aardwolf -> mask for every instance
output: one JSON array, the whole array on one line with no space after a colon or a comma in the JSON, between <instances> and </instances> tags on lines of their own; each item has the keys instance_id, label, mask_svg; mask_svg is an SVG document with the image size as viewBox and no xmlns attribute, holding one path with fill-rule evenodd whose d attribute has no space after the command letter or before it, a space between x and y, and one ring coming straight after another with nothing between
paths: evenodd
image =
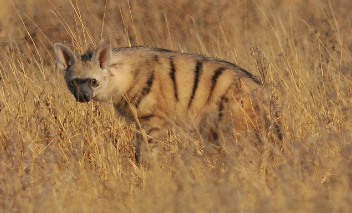
<instances>
[{"instance_id":1,"label":"aardwolf","mask_svg":"<svg viewBox=\"0 0 352 213\"><path fill-rule=\"evenodd\" d=\"M68 47L58 43L54 44L57 67L65 72L65 79L69 90L79 102L87 102L93 100L100 102L110 102L118 112L128 120L135 123L142 131L137 133L137 139L135 145L137 162L139 162L142 154L143 141L148 143L152 153L157 153L159 141L163 139L169 129L176 126L181 127L191 127L200 132L204 139L219 145L224 133L231 134L248 134L252 132L258 138L263 137L271 125L268 121L270 116L267 109L268 102L264 96L263 87L260 81L249 72L229 62L196 54L181 53L163 49L142 47L129 47L112 49L109 41L105 43L103 38L94 51L89 51L77 57ZM144 132L150 137L148 141L142 132Z\"/></svg>"}]
</instances>

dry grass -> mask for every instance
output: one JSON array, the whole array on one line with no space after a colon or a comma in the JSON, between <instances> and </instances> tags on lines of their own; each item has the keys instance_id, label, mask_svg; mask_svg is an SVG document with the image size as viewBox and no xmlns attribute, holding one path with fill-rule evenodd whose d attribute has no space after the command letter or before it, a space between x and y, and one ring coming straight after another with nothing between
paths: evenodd
<instances>
[{"instance_id":1,"label":"dry grass","mask_svg":"<svg viewBox=\"0 0 352 213\"><path fill-rule=\"evenodd\" d=\"M351 14L352 2L348 0L335 1L317 0L268 1L242 0L236 2L227 0L133 1L81 1L69 0L55 1L14 0L1 2L0 16L1 20L0 80L0 212L349 212L352 207L352 146L351 142L352 130L351 108L352 22ZM279 147L268 141L263 152L259 153L246 141L235 141L225 148L226 158L221 160L218 154L197 155L195 151L199 145L199 141L184 133L172 133L166 143L158 168L140 169L134 165L132 144L134 129L117 116L111 106L93 103L83 104L76 102L66 88L61 72L55 68L52 45L55 41L64 43L77 51L84 51L90 44L98 42L101 36L112 41L113 46L146 45L214 56L236 63L263 78L281 110L280 116L284 138Z\"/></svg>"}]
</instances>

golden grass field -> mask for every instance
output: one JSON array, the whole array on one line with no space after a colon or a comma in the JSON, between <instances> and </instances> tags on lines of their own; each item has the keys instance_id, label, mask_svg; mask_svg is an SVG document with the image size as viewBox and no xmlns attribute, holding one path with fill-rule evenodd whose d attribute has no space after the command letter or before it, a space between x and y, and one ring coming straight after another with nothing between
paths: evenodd
<instances>
[{"instance_id":1,"label":"golden grass field","mask_svg":"<svg viewBox=\"0 0 352 213\"><path fill-rule=\"evenodd\" d=\"M43 0L0 0L0 212L279 212L352 212L352 74L352 0L302 0L281 1L277 0L242 0L238 1L222 0L115 0L98 1L94 0ZM115 114L113 107L106 104L76 102L66 87L62 72L55 67L53 43L60 42L80 53L96 43L102 38L109 39L114 47L142 45L202 54L223 59L237 64L261 78L277 105L283 136L283 141L265 141L263 151L256 150L250 141L229 141L223 148L227 156L223 157L218 153L198 153L205 143L186 132L174 131L163 144L164 148L157 166L147 168L135 166L133 145L135 129Z\"/></svg>"}]
</instances>

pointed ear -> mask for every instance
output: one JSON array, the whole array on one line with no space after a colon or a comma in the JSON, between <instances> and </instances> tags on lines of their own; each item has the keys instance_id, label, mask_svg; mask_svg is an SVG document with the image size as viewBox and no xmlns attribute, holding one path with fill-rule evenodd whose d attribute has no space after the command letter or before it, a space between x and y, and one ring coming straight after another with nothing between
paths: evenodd
<instances>
[{"instance_id":1,"label":"pointed ear","mask_svg":"<svg viewBox=\"0 0 352 213\"><path fill-rule=\"evenodd\" d=\"M104 42L104 39L101 39L101 40L97 46L93 54L92 59L93 62L99 64L102 69L104 69L110 66L111 65L112 55L112 51L110 41Z\"/></svg>"},{"instance_id":2,"label":"pointed ear","mask_svg":"<svg viewBox=\"0 0 352 213\"><path fill-rule=\"evenodd\" d=\"M64 45L59 43L55 43L54 45L54 49L56 58L56 62L57 66L60 70L66 71L68 67L74 64L77 60L74 54L69 48Z\"/></svg>"}]
</instances>

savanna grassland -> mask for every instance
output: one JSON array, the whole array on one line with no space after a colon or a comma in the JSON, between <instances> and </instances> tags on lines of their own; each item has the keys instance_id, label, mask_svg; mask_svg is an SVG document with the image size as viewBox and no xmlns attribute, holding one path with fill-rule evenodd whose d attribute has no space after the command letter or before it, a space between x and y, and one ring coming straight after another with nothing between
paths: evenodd
<instances>
[{"instance_id":1,"label":"savanna grassland","mask_svg":"<svg viewBox=\"0 0 352 213\"><path fill-rule=\"evenodd\" d=\"M0 0L0 212L352 212L352 74L352 1L302 0L283 1L277 0L216 0L121 0L116 1L76 0L25 0ZM202 54L223 59L238 64L260 78L277 108L283 136L281 141L274 138L263 142L263 149L259 150L249 141L242 140L229 142L222 148L225 154L205 151L207 142L186 132L173 131L163 143L163 149L158 164L149 168L137 167L135 163L133 143L136 129L115 113L113 107L107 104L89 103L77 103L66 87L62 72L55 67L53 44L59 42L81 53L91 46L95 46L102 37L111 41L113 47L128 46L149 46Z\"/></svg>"}]
</instances>

